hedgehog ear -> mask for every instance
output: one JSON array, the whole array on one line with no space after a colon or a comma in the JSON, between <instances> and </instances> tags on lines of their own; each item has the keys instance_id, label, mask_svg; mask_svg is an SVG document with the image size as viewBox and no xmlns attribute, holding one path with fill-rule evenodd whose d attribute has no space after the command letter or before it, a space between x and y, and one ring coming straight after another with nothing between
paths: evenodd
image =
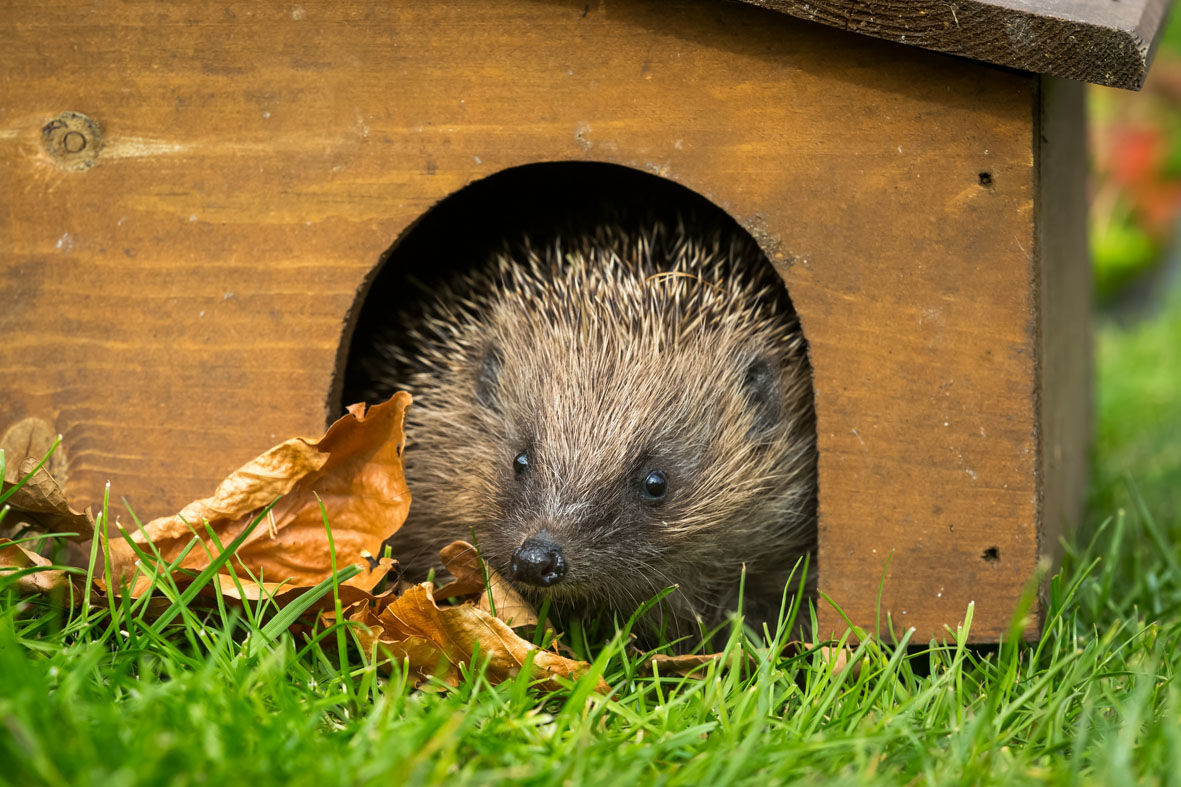
<instances>
[{"instance_id":1,"label":"hedgehog ear","mask_svg":"<svg viewBox=\"0 0 1181 787\"><path fill-rule=\"evenodd\" d=\"M498 387L500 374L503 367L503 356L498 347L490 345L485 351L480 361L477 375L476 388L477 401L484 406L495 411L499 411L499 406L496 395Z\"/></svg>"},{"instance_id":2,"label":"hedgehog ear","mask_svg":"<svg viewBox=\"0 0 1181 787\"><path fill-rule=\"evenodd\" d=\"M774 362L765 356L758 356L748 362L744 371L742 386L746 396L748 404L754 412L754 422L751 435L759 435L771 431L781 419L781 405L780 376Z\"/></svg>"}]
</instances>

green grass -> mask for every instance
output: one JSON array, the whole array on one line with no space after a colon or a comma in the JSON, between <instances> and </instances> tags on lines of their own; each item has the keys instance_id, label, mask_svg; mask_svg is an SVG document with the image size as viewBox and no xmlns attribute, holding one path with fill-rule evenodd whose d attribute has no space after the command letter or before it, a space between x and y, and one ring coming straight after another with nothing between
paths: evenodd
<instances>
[{"instance_id":1,"label":"green grass","mask_svg":"<svg viewBox=\"0 0 1181 787\"><path fill-rule=\"evenodd\" d=\"M559 693L540 694L523 680L493 688L476 672L454 692L413 691L399 673L386 677L331 630L314 643L267 627L254 613L174 605L176 614L164 628L130 605L101 605L82 615L54 599L18 597L0 583L0 782L23 785L491 783L561 784L896 783L1181 783L1181 404L1181 296L1179 291L1153 320L1128 330L1105 325L1098 336L1099 422L1090 523L1079 532L1053 585L1049 622L1040 642L981 651L962 646L967 622L948 645L896 650L861 646L861 671L834 675L827 654L747 647L754 659L748 670L713 668L705 680L646 677L615 642L598 649L595 674ZM615 690L611 697L594 696L589 689L600 671ZM728 650L746 647L735 635Z\"/></svg>"}]
</instances>

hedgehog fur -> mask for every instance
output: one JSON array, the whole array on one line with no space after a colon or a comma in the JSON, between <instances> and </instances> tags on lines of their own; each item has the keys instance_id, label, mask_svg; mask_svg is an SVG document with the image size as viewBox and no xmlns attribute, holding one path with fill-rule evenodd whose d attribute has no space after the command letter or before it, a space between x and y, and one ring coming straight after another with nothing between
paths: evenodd
<instances>
[{"instance_id":1,"label":"hedgehog fur","mask_svg":"<svg viewBox=\"0 0 1181 787\"><path fill-rule=\"evenodd\" d=\"M744 583L743 611L750 622L775 624L787 581L805 555L813 561L807 587L813 587L816 529L815 430L807 347L782 281L750 237L736 227L699 229L693 220L641 222L630 230L613 221L559 232L539 245L527 238L506 242L490 261L438 288L415 310L394 316L363 359L367 399L379 400L402 388L415 396L407 417L406 473L414 499L409 520L394 538L395 555L413 576L426 572L444 543L475 538L484 557L504 578L514 579L514 555L530 537L559 544L567 573L551 587L513 582L531 600L547 597L559 608L629 613L666 587L677 587L660 605L665 635L693 634L720 621L737 606L740 581ZM650 495L652 477L666 479L663 496Z\"/></svg>"}]
</instances>

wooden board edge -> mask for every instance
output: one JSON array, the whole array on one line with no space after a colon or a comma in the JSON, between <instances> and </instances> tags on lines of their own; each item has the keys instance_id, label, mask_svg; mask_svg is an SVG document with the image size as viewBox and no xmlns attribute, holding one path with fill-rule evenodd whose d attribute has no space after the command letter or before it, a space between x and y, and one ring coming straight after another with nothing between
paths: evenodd
<instances>
[{"instance_id":1,"label":"wooden board edge","mask_svg":"<svg viewBox=\"0 0 1181 787\"><path fill-rule=\"evenodd\" d=\"M1145 81L1168 11L1170 0L1139 0L1112 5L1086 4L1069 16L1049 5L1040 9L1036 4L973 0L952 3L923 0L908 4L875 0L740 0L766 9L860 34L996 65L1124 89L1139 90Z\"/></svg>"},{"instance_id":2,"label":"wooden board edge","mask_svg":"<svg viewBox=\"0 0 1181 787\"><path fill-rule=\"evenodd\" d=\"M1037 262L1038 372L1037 432L1039 509L1038 554L1043 576L1039 591L1036 626L1027 627L1026 636L1036 638L1044 625L1049 608L1049 581L1062 562L1062 539L1082 521L1086 494L1093 419L1092 304L1093 285L1087 237L1086 142L1085 94L1084 85L1052 77L1039 79L1034 147L1038 197L1035 202L1035 254Z\"/></svg>"}]
</instances>

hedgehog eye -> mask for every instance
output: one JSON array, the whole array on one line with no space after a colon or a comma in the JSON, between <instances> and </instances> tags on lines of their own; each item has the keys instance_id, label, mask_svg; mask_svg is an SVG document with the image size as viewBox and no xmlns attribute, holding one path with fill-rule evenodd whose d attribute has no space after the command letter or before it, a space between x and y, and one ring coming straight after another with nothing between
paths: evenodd
<instances>
[{"instance_id":1,"label":"hedgehog eye","mask_svg":"<svg viewBox=\"0 0 1181 787\"><path fill-rule=\"evenodd\" d=\"M513 461L513 465L516 476L522 476L527 470L529 466L529 460L526 452L522 452L515 457Z\"/></svg>"},{"instance_id":2,"label":"hedgehog eye","mask_svg":"<svg viewBox=\"0 0 1181 787\"><path fill-rule=\"evenodd\" d=\"M645 479L643 485L644 494L650 499L657 500L666 496L668 488L668 480L666 474L660 470L654 470L649 473Z\"/></svg>"}]
</instances>

